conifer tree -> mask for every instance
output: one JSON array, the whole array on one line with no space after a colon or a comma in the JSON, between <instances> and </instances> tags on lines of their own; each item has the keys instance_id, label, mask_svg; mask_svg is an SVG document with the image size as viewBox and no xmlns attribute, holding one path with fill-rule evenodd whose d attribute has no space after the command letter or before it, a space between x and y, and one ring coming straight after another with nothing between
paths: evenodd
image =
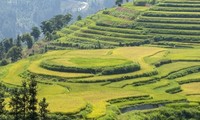
<instances>
[{"instance_id":1,"label":"conifer tree","mask_svg":"<svg viewBox=\"0 0 200 120\"><path fill-rule=\"evenodd\" d=\"M28 119L31 120L38 120L37 107L37 102L38 102L36 97L37 95L37 83L35 79L35 76L31 76L31 79L29 85L29 89L28 87L29 91L29 98L28 111L29 111L28 115Z\"/></svg>"},{"instance_id":2,"label":"conifer tree","mask_svg":"<svg viewBox=\"0 0 200 120\"><path fill-rule=\"evenodd\" d=\"M5 102L4 104L5 100L5 92L4 94L3 90L0 89L0 115L3 115L5 112Z\"/></svg>"},{"instance_id":3,"label":"conifer tree","mask_svg":"<svg viewBox=\"0 0 200 120\"><path fill-rule=\"evenodd\" d=\"M29 99L28 90L27 84L24 80L22 83L22 87L20 91L21 91L21 101L22 99L21 103L22 101L22 107L21 105L22 109L21 107L22 111L22 119L25 120L26 120L26 117L28 109L28 103Z\"/></svg>"},{"instance_id":4,"label":"conifer tree","mask_svg":"<svg viewBox=\"0 0 200 120\"><path fill-rule=\"evenodd\" d=\"M116 0L115 3L117 5L120 7L123 2L123 0Z\"/></svg>"},{"instance_id":5,"label":"conifer tree","mask_svg":"<svg viewBox=\"0 0 200 120\"><path fill-rule=\"evenodd\" d=\"M22 41L25 42L26 42L28 49L31 49L33 45L34 42L32 36L28 33L26 33L22 35Z\"/></svg>"},{"instance_id":6,"label":"conifer tree","mask_svg":"<svg viewBox=\"0 0 200 120\"><path fill-rule=\"evenodd\" d=\"M21 103L20 93L19 89L14 89L11 94L12 96L10 102L10 104L9 104L11 108L11 114L13 115L14 119L15 120L20 120L22 115L20 114L22 113L21 108L22 104Z\"/></svg>"},{"instance_id":7,"label":"conifer tree","mask_svg":"<svg viewBox=\"0 0 200 120\"><path fill-rule=\"evenodd\" d=\"M37 41L39 38L41 33L38 27L32 27L31 37L32 36L33 36L35 41Z\"/></svg>"},{"instance_id":8,"label":"conifer tree","mask_svg":"<svg viewBox=\"0 0 200 120\"><path fill-rule=\"evenodd\" d=\"M21 41L21 36L18 35L16 41L16 45L17 47L21 47L22 46Z\"/></svg>"},{"instance_id":9,"label":"conifer tree","mask_svg":"<svg viewBox=\"0 0 200 120\"><path fill-rule=\"evenodd\" d=\"M77 21L83 20L82 19L81 15L78 15L77 17Z\"/></svg>"},{"instance_id":10,"label":"conifer tree","mask_svg":"<svg viewBox=\"0 0 200 120\"><path fill-rule=\"evenodd\" d=\"M49 104L46 102L46 98L44 98L40 101L39 106L39 110L40 120L47 120L48 119L48 115L47 115L49 111L48 112L47 108Z\"/></svg>"}]
</instances>

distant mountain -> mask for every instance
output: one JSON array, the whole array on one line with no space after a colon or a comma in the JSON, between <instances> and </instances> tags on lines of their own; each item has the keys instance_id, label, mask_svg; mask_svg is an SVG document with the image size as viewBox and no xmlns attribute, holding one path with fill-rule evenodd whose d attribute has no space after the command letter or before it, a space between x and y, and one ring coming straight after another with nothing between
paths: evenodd
<instances>
[{"instance_id":1,"label":"distant mountain","mask_svg":"<svg viewBox=\"0 0 200 120\"><path fill-rule=\"evenodd\" d=\"M25 32L30 31L31 27L34 26L39 26L41 22L50 18L58 14L62 14L71 13L72 15L75 20L76 16L80 15L84 17L88 15L92 14L102 9L107 8L114 6L115 2L115 0L0 0L0 9L1 7L0 14L0 39L7 37L16 37L17 34L20 34Z\"/></svg>"}]
</instances>

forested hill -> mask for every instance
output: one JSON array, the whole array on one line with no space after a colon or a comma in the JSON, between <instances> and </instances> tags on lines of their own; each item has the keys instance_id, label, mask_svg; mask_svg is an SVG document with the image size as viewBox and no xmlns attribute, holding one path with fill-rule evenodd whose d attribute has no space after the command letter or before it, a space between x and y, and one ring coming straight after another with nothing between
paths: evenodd
<instances>
[{"instance_id":1,"label":"forested hill","mask_svg":"<svg viewBox=\"0 0 200 120\"><path fill-rule=\"evenodd\" d=\"M115 0L108 0L110 1L104 0L53 0L1 0L0 3L0 9L1 7L0 14L0 38L16 37L17 34L20 34L28 31L34 26L39 26L39 24L43 21L48 19L58 14L62 14L71 13L75 19L78 15L86 16L94 13L101 9L102 9L114 6Z\"/></svg>"}]
</instances>

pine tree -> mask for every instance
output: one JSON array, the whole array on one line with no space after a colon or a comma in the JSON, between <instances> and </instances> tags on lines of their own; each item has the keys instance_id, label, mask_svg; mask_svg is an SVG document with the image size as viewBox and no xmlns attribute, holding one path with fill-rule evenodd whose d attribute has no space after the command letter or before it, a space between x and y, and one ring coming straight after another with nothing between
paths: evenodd
<instances>
[{"instance_id":1,"label":"pine tree","mask_svg":"<svg viewBox=\"0 0 200 120\"><path fill-rule=\"evenodd\" d=\"M120 7L123 2L123 0L116 0L115 3L117 5Z\"/></svg>"},{"instance_id":2,"label":"pine tree","mask_svg":"<svg viewBox=\"0 0 200 120\"><path fill-rule=\"evenodd\" d=\"M12 96L10 102L10 104L9 104L11 108L11 114L13 115L14 119L15 120L20 120L21 118L21 113L22 113L21 109L22 103L21 102L20 93L19 89L14 89L11 94Z\"/></svg>"},{"instance_id":3,"label":"pine tree","mask_svg":"<svg viewBox=\"0 0 200 120\"><path fill-rule=\"evenodd\" d=\"M48 40L49 41L53 39L53 37L51 33L50 32L46 32L45 36L46 40Z\"/></svg>"},{"instance_id":4,"label":"pine tree","mask_svg":"<svg viewBox=\"0 0 200 120\"><path fill-rule=\"evenodd\" d=\"M0 42L0 59L1 61L4 57L5 51L4 50L4 46L2 42Z\"/></svg>"},{"instance_id":5,"label":"pine tree","mask_svg":"<svg viewBox=\"0 0 200 120\"><path fill-rule=\"evenodd\" d=\"M77 21L83 20L82 19L81 15L78 15L77 17Z\"/></svg>"},{"instance_id":6,"label":"pine tree","mask_svg":"<svg viewBox=\"0 0 200 120\"><path fill-rule=\"evenodd\" d=\"M17 47L21 47L22 46L21 43L21 38L18 34L16 41L16 45Z\"/></svg>"},{"instance_id":7,"label":"pine tree","mask_svg":"<svg viewBox=\"0 0 200 120\"><path fill-rule=\"evenodd\" d=\"M17 62L16 61L22 58L22 48L20 47L14 46L8 51L7 56L7 58L11 58L12 63L13 62Z\"/></svg>"},{"instance_id":8,"label":"pine tree","mask_svg":"<svg viewBox=\"0 0 200 120\"><path fill-rule=\"evenodd\" d=\"M22 110L22 119L25 120L26 120L26 117L28 109L28 100L29 102L28 89L27 84L24 80L22 83L22 87L20 91L22 96L21 97L22 102L21 100L22 104L22 107L21 105L22 108L21 107Z\"/></svg>"},{"instance_id":9,"label":"pine tree","mask_svg":"<svg viewBox=\"0 0 200 120\"><path fill-rule=\"evenodd\" d=\"M97 46L98 44L98 49L101 49L102 47L101 48L101 44L98 40Z\"/></svg>"},{"instance_id":10,"label":"pine tree","mask_svg":"<svg viewBox=\"0 0 200 120\"><path fill-rule=\"evenodd\" d=\"M40 120L47 120L48 118L47 113L48 115L49 110L48 112L47 108L49 104L46 102L46 98L43 98L42 101L40 101L39 105L40 109L39 110Z\"/></svg>"},{"instance_id":11,"label":"pine tree","mask_svg":"<svg viewBox=\"0 0 200 120\"><path fill-rule=\"evenodd\" d=\"M0 92L0 116L4 114L5 112L5 105L4 100L5 102L5 96L4 96L5 94L2 89Z\"/></svg>"},{"instance_id":12,"label":"pine tree","mask_svg":"<svg viewBox=\"0 0 200 120\"><path fill-rule=\"evenodd\" d=\"M37 109L37 97L36 99L37 93L37 83L35 79L35 76L31 76L31 80L29 84L29 98L28 111L29 109L28 118L30 120L38 120L38 115L36 111Z\"/></svg>"},{"instance_id":13,"label":"pine tree","mask_svg":"<svg viewBox=\"0 0 200 120\"><path fill-rule=\"evenodd\" d=\"M45 45L44 52L44 53L48 52L48 45Z\"/></svg>"},{"instance_id":14,"label":"pine tree","mask_svg":"<svg viewBox=\"0 0 200 120\"><path fill-rule=\"evenodd\" d=\"M33 45L34 41L33 43L33 39L32 36L28 33L26 33L22 35L22 41L25 42L26 42L28 49L31 49Z\"/></svg>"},{"instance_id":15,"label":"pine tree","mask_svg":"<svg viewBox=\"0 0 200 120\"><path fill-rule=\"evenodd\" d=\"M34 39L36 42L39 38L41 33L38 27L33 27L32 30L31 34L34 38Z\"/></svg>"}]
</instances>

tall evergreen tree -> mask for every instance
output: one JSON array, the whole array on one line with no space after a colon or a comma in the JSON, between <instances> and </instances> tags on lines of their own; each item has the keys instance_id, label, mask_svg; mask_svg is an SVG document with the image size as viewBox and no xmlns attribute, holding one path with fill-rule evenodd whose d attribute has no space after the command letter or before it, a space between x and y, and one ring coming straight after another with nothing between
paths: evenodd
<instances>
[{"instance_id":1,"label":"tall evergreen tree","mask_svg":"<svg viewBox=\"0 0 200 120\"><path fill-rule=\"evenodd\" d=\"M40 26L43 33L44 34L46 34L48 32L52 33L53 31L53 23L50 21L44 21L40 24L43 24Z\"/></svg>"},{"instance_id":2,"label":"tall evergreen tree","mask_svg":"<svg viewBox=\"0 0 200 120\"><path fill-rule=\"evenodd\" d=\"M4 97L5 94L3 90L2 91L0 87L1 92L0 90L0 115L6 114L5 113L5 102L4 104L5 100L5 95Z\"/></svg>"},{"instance_id":3,"label":"tall evergreen tree","mask_svg":"<svg viewBox=\"0 0 200 120\"><path fill-rule=\"evenodd\" d=\"M22 36L18 35L16 41L16 45L17 47L21 47L22 46L21 41L21 37Z\"/></svg>"},{"instance_id":4,"label":"tall evergreen tree","mask_svg":"<svg viewBox=\"0 0 200 120\"><path fill-rule=\"evenodd\" d=\"M53 35L49 32L46 32L45 36L46 40L50 41L51 40L53 39Z\"/></svg>"},{"instance_id":5,"label":"tall evergreen tree","mask_svg":"<svg viewBox=\"0 0 200 120\"><path fill-rule=\"evenodd\" d=\"M123 0L116 0L115 4L119 6L121 6L121 5L123 2Z\"/></svg>"},{"instance_id":6,"label":"tall evergreen tree","mask_svg":"<svg viewBox=\"0 0 200 120\"><path fill-rule=\"evenodd\" d=\"M35 41L37 41L39 38L41 33L38 27L32 27L31 35L33 36Z\"/></svg>"},{"instance_id":7,"label":"tall evergreen tree","mask_svg":"<svg viewBox=\"0 0 200 120\"><path fill-rule=\"evenodd\" d=\"M77 21L82 20L82 19L81 15L78 15L77 17Z\"/></svg>"},{"instance_id":8,"label":"tall evergreen tree","mask_svg":"<svg viewBox=\"0 0 200 120\"><path fill-rule=\"evenodd\" d=\"M4 49L5 53L7 53L9 49L13 46L13 39L11 38L9 39L4 39L3 42Z\"/></svg>"},{"instance_id":9,"label":"tall evergreen tree","mask_svg":"<svg viewBox=\"0 0 200 120\"><path fill-rule=\"evenodd\" d=\"M22 87L20 91L21 91L21 96L22 94L21 98L22 102L21 100L22 104L21 108L22 106L22 119L25 120L26 120L26 117L28 109L28 103L29 99L28 90L27 84L24 80L22 83Z\"/></svg>"},{"instance_id":10,"label":"tall evergreen tree","mask_svg":"<svg viewBox=\"0 0 200 120\"><path fill-rule=\"evenodd\" d=\"M22 48L20 47L15 46L13 47L9 50L7 54L7 58L11 58L12 63L13 62L16 62L17 60L22 58Z\"/></svg>"},{"instance_id":11,"label":"tall evergreen tree","mask_svg":"<svg viewBox=\"0 0 200 120\"><path fill-rule=\"evenodd\" d=\"M48 45L45 45L44 52L44 53L48 52Z\"/></svg>"},{"instance_id":12,"label":"tall evergreen tree","mask_svg":"<svg viewBox=\"0 0 200 120\"><path fill-rule=\"evenodd\" d=\"M33 45L33 39L31 35L27 33L25 34L23 34L22 37L22 41L27 43L28 50L29 49L31 49Z\"/></svg>"},{"instance_id":13,"label":"tall evergreen tree","mask_svg":"<svg viewBox=\"0 0 200 120\"><path fill-rule=\"evenodd\" d=\"M46 102L46 98L43 98L39 103L39 110L40 120L47 120L48 119L48 115L47 115L49 111L48 112L47 108L49 104Z\"/></svg>"},{"instance_id":14,"label":"tall evergreen tree","mask_svg":"<svg viewBox=\"0 0 200 120\"><path fill-rule=\"evenodd\" d=\"M71 21L72 17L72 16L71 14L68 14L64 15L57 15L49 20L45 21L44 20L41 24L43 25L40 26L43 33L44 34L46 35L47 32L52 33L53 33L53 31L61 29L62 27L66 25Z\"/></svg>"},{"instance_id":15,"label":"tall evergreen tree","mask_svg":"<svg viewBox=\"0 0 200 120\"><path fill-rule=\"evenodd\" d=\"M22 104L21 103L20 93L19 89L14 89L11 94L12 98L11 96L10 104L9 104L11 108L11 111L10 111L14 118L14 120L20 120L22 118L22 114L20 113L22 113L21 108Z\"/></svg>"},{"instance_id":16,"label":"tall evergreen tree","mask_svg":"<svg viewBox=\"0 0 200 120\"><path fill-rule=\"evenodd\" d=\"M4 53L5 55L4 51L4 47L2 42L0 42L0 59L1 61L4 57Z\"/></svg>"},{"instance_id":17,"label":"tall evergreen tree","mask_svg":"<svg viewBox=\"0 0 200 120\"><path fill-rule=\"evenodd\" d=\"M29 98L28 111L29 109L28 118L30 120L38 120L38 115L36 109L37 111L37 102L38 102L36 97L37 95L37 83L35 79L35 76L31 76L31 79L29 85Z\"/></svg>"}]
</instances>

